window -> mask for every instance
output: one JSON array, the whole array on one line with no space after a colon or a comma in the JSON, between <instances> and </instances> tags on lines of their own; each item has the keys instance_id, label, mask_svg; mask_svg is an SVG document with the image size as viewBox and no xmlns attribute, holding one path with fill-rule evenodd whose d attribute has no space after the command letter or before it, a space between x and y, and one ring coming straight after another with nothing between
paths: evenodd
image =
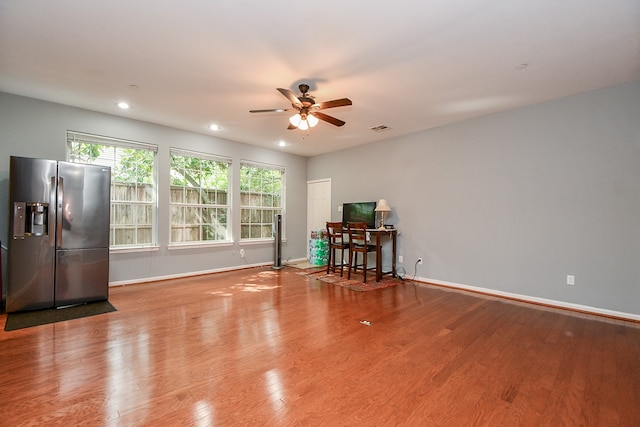
<instances>
[{"instance_id":1,"label":"window","mask_svg":"<svg viewBox=\"0 0 640 427\"><path fill-rule=\"evenodd\" d=\"M240 169L241 225L241 239L261 239L272 238L274 232L273 228L275 215L283 213L284 168L280 167L246 162L241 162Z\"/></svg>"},{"instance_id":2,"label":"window","mask_svg":"<svg viewBox=\"0 0 640 427\"><path fill-rule=\"evenodd\" d=\"M156 162L157 146L68 131L67 136L67 157L70 162L95 164L111 167L111 191L110 244L111 248L156 246L157 224L157 209Z\"/></svg>"},{"instance_id":3,"label":"window","mask_svg":"<svg viewBox=\"0 0 640 427\"><path fill-rule=\"evenodd\" d=\"M224 241L228 240L229 184L230 160L213 157L203 154L171 149L170 207L171 211L171 243L206 242Z\"/></svg>"}]
</instances>

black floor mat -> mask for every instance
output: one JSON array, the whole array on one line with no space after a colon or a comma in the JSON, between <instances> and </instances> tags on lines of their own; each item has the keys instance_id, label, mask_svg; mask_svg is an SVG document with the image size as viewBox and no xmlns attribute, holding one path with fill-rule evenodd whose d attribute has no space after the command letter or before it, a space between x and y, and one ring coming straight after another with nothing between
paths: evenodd
<instances>
[{"instance_id":1,"label":"black floor mat","mask_svg":"<svg viewBox=\"0 0 640 427\"><path fill-rule=\"evenodd\" d=\"M22 312L8 314L4 330L9 331L41 325L53 323L117 311L115 307L108 301L101 301L55 309L50 309Z\"/></svg>"}]
</instances>

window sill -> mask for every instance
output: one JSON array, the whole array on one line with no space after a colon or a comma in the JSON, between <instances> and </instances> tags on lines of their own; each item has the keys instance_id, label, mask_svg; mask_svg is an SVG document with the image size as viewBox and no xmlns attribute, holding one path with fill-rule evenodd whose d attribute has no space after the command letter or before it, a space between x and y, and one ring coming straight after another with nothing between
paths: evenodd
<instances>
[{"instance_id":1,"label":"window sill","mask_svg":"<svg viewBox=\"0 0 640 427\"><path fill-rule=\"evenodd\" d=\"M161 248L158 246L137 246L135 247L126 247L110 248L109 250L110 254L126 253L143 252L154 252L159 250Z\"/></svg>"},{"instance_id":2,"label":"window sill","mask_svg":"<svg viewBox=\"0 0 640 427\"><path fill-rule=\"evenodd\" d=\"M230 241L219 241L217 242L202 242L180 243L176 243L167 245L167 249L171 250L192 249L201 248L220 247L233 246L234 242Z\"/></svg>"},{"instance_id":3,"label":"window sill","mask_svg":"<svg viewBox=\"0 0 640 427\"><path fill-rule=\"evenodd\" d=\"M275 239L273 238L269 238L265 239L243 239L238 242L240 246L245 245L250 245L269 244L274 243ZM286 238L282 238L282 243L284 243L288 240Z\"/></svg>"}]
</instances>

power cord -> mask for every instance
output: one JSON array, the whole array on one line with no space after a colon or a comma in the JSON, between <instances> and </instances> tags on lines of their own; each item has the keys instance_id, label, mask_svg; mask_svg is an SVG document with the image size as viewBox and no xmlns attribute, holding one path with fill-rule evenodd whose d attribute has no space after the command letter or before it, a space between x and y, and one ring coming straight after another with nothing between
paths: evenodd
<instances>
[{"instance_id":1,"label":"power cord","mask_svg":"<svg viewBox=\"0 0 640 427\"><path fill-rule=\"evenodd\" d=\"M411 280L414 280L417 274L417 266L422 260L420 257L415 263L414 268L414 272L413 276Z\"/></svg>"},{"instance_id":2,"label":"power cord","mask_svg":"<svg viewBox=\"0 0 640 427\"><path fill-rule=\"evenodd\" d=\"M397 270L396 274L402 281L406 280L406 271L403 267L399 267ZM420 263L421 259L418 259L415 264L414 267L414 271L413 275L414 276L407 280L414 280L417 274L417 265Z\"/></svg>"}]
</instances>

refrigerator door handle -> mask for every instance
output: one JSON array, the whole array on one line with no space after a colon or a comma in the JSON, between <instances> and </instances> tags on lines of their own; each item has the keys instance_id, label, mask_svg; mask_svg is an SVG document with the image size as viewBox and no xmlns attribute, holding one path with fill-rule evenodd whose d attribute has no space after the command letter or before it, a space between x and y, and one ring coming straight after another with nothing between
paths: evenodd
<instances>
[{"instance_id":1,"label":"refrigerator door handle","mask_svg":"<svg viewBox=\"0 0 640 427\"><path fill-rule=\"evenodd\" d=\"M56 177L52 176L50 179L50 196L48 214L48 221L47 230L49 237L49 245L54 247L55 243L55 236L56 232L52 227L55 223L55 210L51 207L55 206L56 200Z\"/></svg>"},{"instance_id":2,"label":"refrigerator door handle","mask_svg":"<svg viewBox=\"0 0 640 427\"><path fill-rule=\"evenodd\" d=\"M62 236L64 208L64 179L59 176L58 180L57 209L56 236L57 247L62 247Z\"/></svg>"}]
</instances>

